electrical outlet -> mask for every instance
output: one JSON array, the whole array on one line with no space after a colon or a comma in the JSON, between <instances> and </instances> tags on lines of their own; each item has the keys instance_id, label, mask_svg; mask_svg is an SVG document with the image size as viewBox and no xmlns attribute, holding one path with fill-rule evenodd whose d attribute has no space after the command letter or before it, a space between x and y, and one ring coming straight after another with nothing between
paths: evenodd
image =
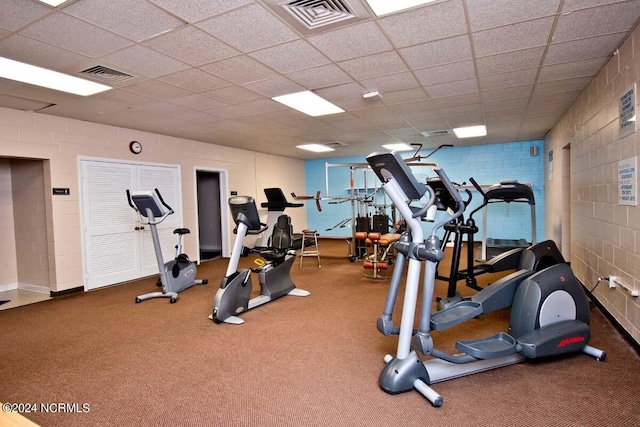
<instances>
[{"instance_id":1,"label":"electrical outlet","mask_svg":"<svg viewBox=\"0 0 640 427\"><path fill-rule=\"evenodd\" d=\"M609 288L616 288L618 284L618 280L616 276L614 276L610 275L609 278L608 283L609 281Z\"/></svg>"}]
</instances>

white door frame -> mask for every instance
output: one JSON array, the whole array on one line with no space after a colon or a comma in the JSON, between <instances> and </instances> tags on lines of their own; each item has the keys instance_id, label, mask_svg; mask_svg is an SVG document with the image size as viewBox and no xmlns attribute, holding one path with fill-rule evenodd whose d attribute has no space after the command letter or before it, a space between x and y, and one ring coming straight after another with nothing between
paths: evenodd
<instances>
[{"instance_id":1,"label":"white door frame","mask_svg":"<svg viewBox=\"0 0 640 427\"><path fill-rule=\"evenodd\" d=\"M222 257L229 258L231 253L230 243L229 214L227 199L229 193L228 178L228 170L219 168L203 167L195 166L193 172L194 194L194 212L198 213L198 204L197 177L197 172L211 172L219 174L220 190L220 201L221 213L220 211L221 225ZM196 250L198 263L200 263L200 239L198 236ZM199 230L199 216L195 214L196 230Z\"/></svg>"}]
</instances>

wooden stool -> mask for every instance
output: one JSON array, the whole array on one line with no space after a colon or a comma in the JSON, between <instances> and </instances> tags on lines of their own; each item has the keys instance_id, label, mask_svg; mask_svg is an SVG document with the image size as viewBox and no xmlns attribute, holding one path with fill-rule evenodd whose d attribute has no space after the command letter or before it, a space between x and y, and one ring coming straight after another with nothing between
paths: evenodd
<instances>
[{"instance_id":1,"label":"wooden stool","mask_svg":"<svg viewBox=\"0 0 640 427\"><path fill-rule=\"evenodd\" d=\"M318 268L322 267L321 266L320 258L317 235L318 236L317 230L313 229L303 229L302 232L302 243L300 255L300 269L303 265L303 261L304 257L313 256L317 257L318 264ZM307 243L307 239L313 240L314 250L305 250Z\"/></svg>"}]
</instances>

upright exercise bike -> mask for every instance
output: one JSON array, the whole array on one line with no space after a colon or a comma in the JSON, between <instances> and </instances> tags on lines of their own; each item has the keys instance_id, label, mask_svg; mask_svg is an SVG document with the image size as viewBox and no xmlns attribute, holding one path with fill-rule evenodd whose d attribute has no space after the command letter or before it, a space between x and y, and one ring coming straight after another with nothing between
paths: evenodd
<instances>
[{"instance_id":1,"label":"upright exercise bike","mask_svg":"<svg viewBox=\"0 0 640 427\"><path fill-rule=\"evenodd\" d=\"M213 310L209 318L217 323L241 324L245 321L236 315L286 295L299 296L306 296L311 295L308 291L296 288L290 276L291 267L295 259L295 252L292 248L293 244L293 232L289 216L283 214L279 216L273 227L273 231L269 239L267 249L257 251L266 261L259 268L238 270L239 257L248 255L249 251L244 245L246 235L255 235L265 232L268 228L265 224L261 223L254 198L246 196L234 196L229 199L229 205L235 222L237 226L234 231L237 235L227 269L224 277L214 299ZM260 285L260 295L250 299L252 288L251 271L258 273Z\"/></svg>"},{"instance_id":2,"label":"upright exercise bike","mask_svg":"<svg viewBox=\"0 0 640 427\"><path fill-rule=\"evenodd\" d=\"M420 220L435 202L435 194L431 188L418 182L398 153L372 154L367 157L367 161L382 182L382 187L406 221L407 231L396 244L397 256L383 315L378 320L378 329L386 335L399 334L396 356L385 356L386 365L379 378L379 385L386 393L395 394L416 389L436 407L441 406L444 398L429 386L435 383L521 362L527 359L583 352L603 361L606 355L603 351L588 345L590 337L588 300L582 286L566 263L557 264L536 272L524 268L489 285L469 300L463 300L445 309L432 314L432 302L437 263L444 257L436 230L461 215L464 209L464 202L443 170L434 169L456 202L458 208L452 216L434 224L432 234L425 240ZM434 347L430 330L444 330L481 315L511 306L509 333L502 332L486 338L456 342L457 354L450 354ZM409 258L400 328L393 327L392 312L399 289L404 261ZM420 277L423 261L425 267L420 315L418 329L414 331ZM420 200L427 193L430 200L419 208L412 208L407 201ZM418 356L418 352L434 358L424 361Z\"/></svg>"},{"instance_id":3,"label":"upright exercise bike","mask_svg":"<svg viewBox=\"0 0 640 427\"><path fill-rule=\"evenodd\" d=\"M176 247L176 255L174 259L165 263L163 257L157 229L157 225L164 221L168 216L174 213L173 209L163 200L159 191L155 188L154 192L149 191L133 192L126 190L128 203L137 213L141 223L149 224L160 275L161 292L153 292L137 296L134 302L139 303L150 298L170 298L170 303L177 303L178 293L196 284L208 284L208 279L201 280L195 279L197 270L195 263L189 260L188 256L180 251L182 244L182 236L191 232L185 228L179 228L173 231L178 235L178 243Z\"/></svg>"}]
</instances>

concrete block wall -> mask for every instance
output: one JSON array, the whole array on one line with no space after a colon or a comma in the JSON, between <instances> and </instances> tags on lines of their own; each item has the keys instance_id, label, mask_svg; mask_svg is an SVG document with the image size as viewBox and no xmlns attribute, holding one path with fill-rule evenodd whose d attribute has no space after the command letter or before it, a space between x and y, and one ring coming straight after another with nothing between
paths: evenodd
<instances>
[{"instance_id":1,"label":"concrete block wall","mask_svg":"<svg viewBox=\"0 0 640 427\"><path fill-rule=\"evenodd\" d=\"M182 188L183 226L196 230L197 212L195 198L195 168L208 168L227 171L230 191L255 197L258 204L266 200L262 188L280 186L289 192L304 193L304 162L300 160L151 133L5 108L0 108L0 196L0 219L3 219L1 227L10 229L9 235L13 236L14 223L11 184L11 159L40 160L43 171L49 273L48 282L51 291L60 291L83 286L83 261L78 169L79 157L102 158L128 161L179 165L181 169ZM8 256L0 256L0 288L18 281L15 239L3 238L0 253ZM290 212L294 224L299 224L300 229L306 227L306 212L300 209ZM143 152L137 156L129 152L128 146L131 140L141 141L144 147ZM196 239L185 240L185 251L195 259ZM52 197L51 187L70 188L70 195ZM233 229L233 221L229 220L228 229ZM230 236L232 245L235 237L232 232ZM266 210L260 209L264 215L266 220Z\"/></svg>"},{"instance_id":2,"label":"concrete block wall","mask_svg":"<svg viewBox=\"0 0 640 427\"><path fill-rule=\"evenodd\" d=\"M640 290L640 207L618 204L618 161L636 157L640 154L640 129L622 139L619 135L619 98L633 83L640 84L640 29L636 28L593 80L566 114L545 138L545 175L547 187L545 193L545 233L562 244L564 253L569 255L573 270L581 281L590 289L596 286L595 295L598 300L636 340L640 342L640 301L621 288L610 289L605 281L598 284L599 278L611 275L619 276L623 283L633 289ZM553 151L553 175L549 173L548 155ZM636 111L640 99L636 94ZM636 172L636 189L638 184Z\"/></svg>"}]
</instances>

